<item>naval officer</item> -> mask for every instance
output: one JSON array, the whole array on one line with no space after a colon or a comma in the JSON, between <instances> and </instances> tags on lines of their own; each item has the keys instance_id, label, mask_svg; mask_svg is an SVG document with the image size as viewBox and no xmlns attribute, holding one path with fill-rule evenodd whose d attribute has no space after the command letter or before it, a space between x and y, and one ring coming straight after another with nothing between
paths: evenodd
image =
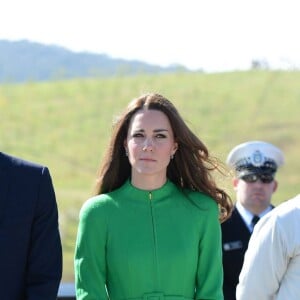
<instances>
[{"instance_id":1,"label":"naval officer","mask_svg":"<svg viewBox=\"0 0 300 300\"><path fill-rule=\"evenodd\" d=\"M262 141L249 141L236 146L230 152L227 158L227 164L234 169L235 175L233 179L233 187L236 194L236 200L232 215L229 219L222 224L222 238L224 279L223 288L224 296L224 300L235 300L236 287L238 283L239 275L243 265L244 257L253 228L260 218L272 210L273 206L271 203L271 199L278 186L275 176L278 168L284 163L284 157L282 151L277 147L272 144Z\"/></svg>"}]
</instances>

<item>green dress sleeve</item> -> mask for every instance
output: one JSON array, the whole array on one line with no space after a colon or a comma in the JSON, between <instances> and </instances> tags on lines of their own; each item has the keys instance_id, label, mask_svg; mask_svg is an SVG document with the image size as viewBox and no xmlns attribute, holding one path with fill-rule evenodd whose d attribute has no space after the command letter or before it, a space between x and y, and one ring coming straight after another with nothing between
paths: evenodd
<instances>
[{"instance_id":1,"label":"green dress sleeve","mask_svg":"<svg viewBox=\"0 0 300 300\"><path fill-rule=\"evenodd\" d=\"M75 276L76 294L77 300L103 300L108 298L105 286L106 280L105 252L107 235L107 226L105 210L105 201L101 201L100 196L89 199L83 206L80 212L77 238L75 252Z\"/></svg>"},{"instance_id":2,"label":"green dress sleeve","mask_svg":"<svg viewBox=\"0 0 300 300\"><path fill-rule=\"evenodd\" d=\"M202 299L208 299L223 300L223 293L222 291L223 279L221 237L221 229L219 219L219 212L217 204L211 199L204 204L206 205L205 212L205 217L203 217L203 223L201 236L199 244L199 255L196 282L196 292L195 299L199 300Z\"/></svg>"}]
</instances>

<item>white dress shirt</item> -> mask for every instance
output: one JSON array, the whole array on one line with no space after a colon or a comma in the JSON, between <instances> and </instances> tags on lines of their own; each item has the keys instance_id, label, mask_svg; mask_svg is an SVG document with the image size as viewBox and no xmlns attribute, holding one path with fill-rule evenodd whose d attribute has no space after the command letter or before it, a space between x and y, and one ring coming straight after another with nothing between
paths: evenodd
<instances>
[{"instance_id":1,"label":"white dress shirt","mask_svg":"<svg viewBox=\"0 0 300 300\"><path fill-rule=\"evenodd\" d=\"M243 206L242 205L241 203L237 201L236 206L236 207L242 218L251 233L253 230L252 220L254 216L254 215ZM269 207L258 215L258 217L262 218L264 216L273 209L271 205Z\"/></svg>"}]
</instances>

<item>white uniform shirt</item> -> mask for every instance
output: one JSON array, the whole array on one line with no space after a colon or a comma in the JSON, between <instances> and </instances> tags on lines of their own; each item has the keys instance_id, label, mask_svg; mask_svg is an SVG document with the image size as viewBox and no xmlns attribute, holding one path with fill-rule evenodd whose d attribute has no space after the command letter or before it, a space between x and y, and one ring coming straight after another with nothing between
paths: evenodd
<instances>
[{"instance_id":1,"label":"white uniform shirt","mask_svg":"<svg viewBox=\"0 0 300 300\"><path fill-rule=\"evenodd\" d=\"M249 211L238 201L236 203L236 208L241 216L246 225L251 233L252 233L253 230L252 219L254 215ZM259 218L261 218L272 210L272 206L271 205L257 216L259 216Z\"/></svg>"},{"instance_id":2,"label":"white uniform shirt","mask_svg":"<svg viewBox=\"0 0 300 300\"><path fill-rule=\"evenodd\" d=\"M244 264L239 279L236 295L237 300L251 300L255 299L264 300L300 300L300 193L297 197L281 204L261 219L256 226L249 242L249 246L245 256Z\"/></svg>"}]
</instances>

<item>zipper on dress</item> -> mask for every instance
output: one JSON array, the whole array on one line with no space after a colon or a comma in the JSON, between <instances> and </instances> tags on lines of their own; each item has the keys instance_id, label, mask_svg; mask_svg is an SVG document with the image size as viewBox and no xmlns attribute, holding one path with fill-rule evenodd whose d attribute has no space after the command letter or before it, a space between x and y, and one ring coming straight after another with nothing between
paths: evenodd
<instances>
[{"instance_id":1,"label":"zipper on dress","mask_svg":"<svg viewBox=\"0 0 300 300\"><path fill-rule=\"evenodd\" d=\"M149 192L149 200L152 200L152 192Z\"/></svg>"},{"instance_id":2,"label":"zipper on dress","mask_svg":"<svg viewBox=\"0 0 300 300\"><path fill-rule=\"evenodd\" d=\"M153 237L153 242L154 260L154 265L155 271L156 273L154 278L155 286L159 286L159 275L158 266L157 247L157 238L156 225L154 212L153 201L151 201L153 198L152 192L150 190L149 195L149 202L151 218L152 231Z\"/></svg>"}]
</instances>

